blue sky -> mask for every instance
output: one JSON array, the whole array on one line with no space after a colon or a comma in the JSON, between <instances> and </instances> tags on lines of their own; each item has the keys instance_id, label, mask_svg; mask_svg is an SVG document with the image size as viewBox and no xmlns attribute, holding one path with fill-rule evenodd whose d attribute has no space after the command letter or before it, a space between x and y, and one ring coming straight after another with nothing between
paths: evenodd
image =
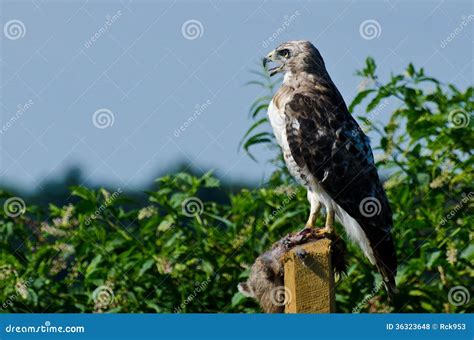
<instances>
[{"instance_id":1,"label":"blue sky","mask_svg":"<svg viewBox=\"0 0 474 340\"><path fill-rule=\"evenodd\" d=\"M204 170L214 168L227 179L260 181L273 170L269 164L254 162L236 147L251 122L248 116L249 104L262 93L259 88L243 85L253 77L249 70L258 68L261 58L281 42L300 39L311 40L324 57L328 71L348 103L355 95L361 80L353 75L369 55L376 59L382 80L392 72L400 72L409 62L425 67L429 74L463 88L473 83L473 50L474 6L472 1L191 1L7 1L1 0L0 91L0 178L4 182L34 189L44 178L55 178L72 165L81 165L89 182L135 188L149 182L158 172L169 168L178 161L184 161ZM392 107L386 106L379 114L380 121L385 121ZM267 150L255 150L262 161L272 155Z\"/></svg>"}]
</instances>

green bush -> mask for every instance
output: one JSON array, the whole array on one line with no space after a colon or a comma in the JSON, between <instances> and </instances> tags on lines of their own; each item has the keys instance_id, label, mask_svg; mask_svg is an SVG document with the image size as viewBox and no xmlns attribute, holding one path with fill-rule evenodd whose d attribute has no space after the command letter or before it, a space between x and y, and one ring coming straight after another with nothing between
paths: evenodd
<instances>
[{"instance_id":1,"label":"green bush","mask_svg":"<svg viewBox=\"0 0 474 340\"><path fill-rule=\"evenodd\" d=\"M258 305L237 292L237 284L245 279L255 258L286 233L302 228L309 209L305 191L292 183L283 169L274 173L267 185L257 189L244 189L235 194L227 194L228 204L200 200L206 191L219 190L220 182L210 174L197 178L183 172L157 180L157 190L148 193L149 206L136 206L118 187L114 192L74 187L71 192L78 202L64 207L50 205L48 211L20 201L15 205L10 194L1 193L5 203L0 215L0 310L4 312L258 312ZM347 275L337 281L337 309L341 312L472 312L472 303L460 303L454 287L472 291L473 231L474 218L469 212L473 193L472 150L474 131L470 120L474 106L474 91L472 87L462 91L428 77L410 65L404 74L394 76L382 85L375 75L375 62L368 58L366 67L357 74L364 77L367 88L360 92L350 106L351 111L369 99L367 107L359 118L363 127L381 133L380 145L375 148L381 155L377 166L389 176L385 184L394 213L394 236L400 264L397 279L399 291L393 306L388 306L374 269L352 243L348 250L349 267ZM266 96L251 107L256 123L245 137L243 144L246 151L256 144L272 144L272 137L263 130L268 122L261 115L271 97ZM397 102L388 124L382 127L375 121L383 105L394 98Z\"/></svg>"}]
</instances>

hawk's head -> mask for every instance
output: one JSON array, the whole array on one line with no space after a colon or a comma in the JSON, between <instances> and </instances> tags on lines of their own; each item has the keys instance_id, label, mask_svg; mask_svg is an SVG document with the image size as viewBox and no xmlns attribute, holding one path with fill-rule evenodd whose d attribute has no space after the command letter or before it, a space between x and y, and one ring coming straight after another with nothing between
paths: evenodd
<instances>
[{"instance_id":1,"label":"hawk's head","mask_svg":"<svg viewBox=\"0 0 474 340\"><path fill-rule=\"evenodd\" d=\"M268 62L276 62L278 65L268 70L272 76L278 73L283 73L290 72L294 74L301 72L315 73L326 72L324 62L318 50L308 41L290 41L282 44L268 54L263 60L264 68Z\"/></svg>"}]
</instances>

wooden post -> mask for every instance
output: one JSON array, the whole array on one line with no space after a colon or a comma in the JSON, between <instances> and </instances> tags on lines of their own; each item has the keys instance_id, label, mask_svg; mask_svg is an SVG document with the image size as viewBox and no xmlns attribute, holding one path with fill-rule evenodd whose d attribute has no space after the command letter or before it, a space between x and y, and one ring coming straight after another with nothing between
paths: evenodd
<instances>
[{"instance_id":1,"label":"wooden post","mask_svg":"<svg viewBox=\"0 0 474 340\"><path fill-rule=\"evenodd\" d=\"M285 291L289 294L285 308L285 313L328 313L335 312L334 275L331 262L331 241L325 238L297 247L284 255L284 277Z\"/></svg>"}]
</instances>

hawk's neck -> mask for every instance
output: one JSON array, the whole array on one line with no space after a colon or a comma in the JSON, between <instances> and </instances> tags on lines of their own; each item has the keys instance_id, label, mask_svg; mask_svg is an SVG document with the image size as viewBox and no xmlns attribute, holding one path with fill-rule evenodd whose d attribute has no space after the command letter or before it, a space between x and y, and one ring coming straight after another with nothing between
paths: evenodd
<instances>
[{"instance_id":1,"label":"hawk's neck","mask_svg":"<svg viewBox=\"0 0 474 340\"><path fill-rule=\"evenodd\" d=\"M304 72L305 71L300 72L296 72L287 71L284 75L283 81L283 85L290 86L296 88L304 84L317 84L326 79L326 76L322 75L318 75L314 73Z\"/></svg>"}]
</instances>

